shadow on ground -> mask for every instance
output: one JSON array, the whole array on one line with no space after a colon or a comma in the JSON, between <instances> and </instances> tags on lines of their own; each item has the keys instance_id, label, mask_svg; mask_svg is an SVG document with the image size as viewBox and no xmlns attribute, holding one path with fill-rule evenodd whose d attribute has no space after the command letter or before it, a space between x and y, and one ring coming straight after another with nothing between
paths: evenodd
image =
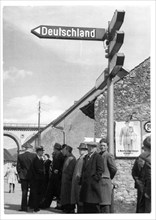
<instances>
[{"instance_id":1,"label":"shadow on ground","mask_svg":"<svg viewBox=\"0 0 156 220\"><path fill-rule=\"evenodd\" d=\"M14 204L5 204L4 208L7 210L19 210L20 209L20 205Z\"/></svg>"},{"instance_id":2,"label":"shadow on ground","mask_svg":"<svg viewBox=\"0 0 156 220\"><path fill-rule=\"evenodd\" d=\"M14 204L5 204L4 208L6 211L7 213L7 210L17 211L19 214L28 213L33 213L33 209L29 209L28 212L21 211L23 212L19 211L20 209L20 205ZM51 207L43 210L42 208L39 212L39 214L45 214L45 212L51 213L49 212L56 214L65 214L60 210L58 210L54 208Z\"/></svg>"}]
</instances>

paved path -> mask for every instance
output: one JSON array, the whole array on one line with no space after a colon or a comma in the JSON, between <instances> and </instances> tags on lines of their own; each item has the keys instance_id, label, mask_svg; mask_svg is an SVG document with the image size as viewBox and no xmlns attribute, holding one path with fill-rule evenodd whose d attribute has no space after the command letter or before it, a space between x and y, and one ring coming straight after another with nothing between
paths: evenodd
<instances>
[{"instance_id":1,"label":"paved path","mask_svg":"<svg viewBox=\"0 0 156 220\"><path fill-rule=\"evenodd\" d=\"M9 192L8 188L9 188L7 183L5 179L4 190L4 213L7 214L28 214L35 214L37 213L33 213L32 210L30 210L27 212L19 212L21 200L21 186L18 182L16 185L15 189L15 193L9 193L8 190ZM135 213L135 204L128 204L117 202L116 203L114 207L114 212L117 213ZM55 205L56 207L56 203L57 202L53 201L50 208L49 208L45 210L41 210L36 214L64 214L62 211L54 209Z\"/></svg>"},{"instance_id":2,"label":"paved path","mask_svg":"<svg viewBox=\"0 0 156 220\"><path fill-rule=\"evenodd\" d=\"M37 213L33 213L32 210L30 210L27 212L23 212L17 211L20 209L21 197L21 185L18 183L16 184L15 191L14 193L9 193L9 187L5 179L4 184L4 214L35 214ZM59 210L55 210L54 207L56 206L56 202L54 201L53 200L51 207L45 210L41 210L36 214L61 214L63 213Z\"/></svg>"}]
</instances>

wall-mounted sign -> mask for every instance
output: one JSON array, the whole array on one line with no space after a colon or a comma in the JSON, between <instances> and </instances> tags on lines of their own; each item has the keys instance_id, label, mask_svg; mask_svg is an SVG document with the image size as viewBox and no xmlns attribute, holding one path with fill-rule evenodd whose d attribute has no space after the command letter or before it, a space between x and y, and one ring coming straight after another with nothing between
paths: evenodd
<instances>
[{"instance_id":1,"label":"wall-mounted sign","mask_svg":"<svg viewBox=\"0 0 156 220\"><path fill-rule=\"evenodd\" d=\"M152 122L148 121L144 123L144 128L147 133L151 133L151 123Z\"/></svg>"},{"instance_id":2,"label":"wall-mounted sign","mask_svg":"<svg viewBox=\"0 0 156 220\"><path fill-rule=\"evenodd\" d=\"M62 39L79 40L86 40L103 41L105 38L105 29L99 28L93 28L75 27L56 26L53 26L41 25L31 30L31 34L32 33L38 37L41 38L58 39Z\"/></svg>"},{"instance_id":3,"label":"wall-mounted sign","mask_svg":"<svg viewBox=\"0 0 156 220\"><path fill-rule=\"evenodd\" d=\"M121 121L115 123L115 153L116 157L136 157L140 155L141 151L141 126L140 121Z\"/></svg>"},{"instance_id":4,"label":"wall-mounted sign","mask_svg":"<svg viewBox=\"0 0 156 220\"><path fill-rule=\"evenodd\" d=\"M151 134L151 122L149 121L142 121L142 143L144 139Z\"/></svg>"}]
</instances>

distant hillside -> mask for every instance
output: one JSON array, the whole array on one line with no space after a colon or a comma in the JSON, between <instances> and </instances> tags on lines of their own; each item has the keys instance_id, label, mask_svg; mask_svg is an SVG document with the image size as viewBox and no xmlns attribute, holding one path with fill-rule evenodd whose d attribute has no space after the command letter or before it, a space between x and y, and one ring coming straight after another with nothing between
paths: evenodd
<instances>
[{"instance_id":1,"label":"distant hillside","mask_svg":"<svg viewBox=\"0 0 156 220\"><path fill-rule=\"evenodd\" d=\"M16 161L14 157L10 154L8 150L4 148L4 161L11 162L12 161Z\"/></svg>"},{"instance_id":2,"label":"distant hillside","mask_svg":"<svg viewBox=\"0 0 156 220\"><path fill-rule=\"evenodd\" d=\"M7 149L9 153L13 156L16 154L17 156L17 148L9 148L11 149Z\"/></svg>"}]
</instances>

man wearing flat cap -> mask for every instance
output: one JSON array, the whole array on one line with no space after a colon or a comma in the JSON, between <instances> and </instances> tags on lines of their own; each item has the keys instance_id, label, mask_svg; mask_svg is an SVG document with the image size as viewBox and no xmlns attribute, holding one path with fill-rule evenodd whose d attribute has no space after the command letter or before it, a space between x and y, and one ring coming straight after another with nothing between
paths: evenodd
<instances>
[{"instance_id":1,"label":"man wearing flat cap","mask_svg":"<svg viewBox=\"0 0 156 220\"><path fill-rule=\"evenodd\" d=\"M139 213L150 213L151 211L151 136L149 136L144 139L142 149L145 151L136 159L132 169L132 175L135 182L135 187L137 190L137 203L136 212Z\"/></svg>"},{"instance_id":2,"label":"man wearing flat cap","mask_svg":"<svg viewBox=\"0 0 156 220\"><path fill-rule=\"evenodd\" d=\"M84 162L82 170L81 186L80 193L80 201L83 202L83 209L84 213L100 213L100 208L99 204L100 204L102 200L100 188L100 182L102 174L104 171L104 167L103 163L102 156L97 153L97 143L93 142L88 142L87 145L88 150L88 154L84 157Z\"/></svg>"},{"instance_id":3,"label":"man wearing flat cap","mask_svg":"<svg viewBox=\"0 0 156 220\"><path fill-rule=\"evenodd\" d=\"M80 143L79 147L78 148L80 156L77 160L76 163L73 175L72 181L71 198L71 204L73 204L77 205L77 213L83 213L83 204L79 201L80 187L80 179L82 174L82 170L84 158L85 156L88 152L87 144L83 143Z\"/></svg>"},{"instance_id":4,"label":"man wearing flat cap","mask_svg":"<svg viewBox=\"0 0 156 220\"><path fill-rule=\"evenodd\" d=\"M33 175L32 170L32 164L37 154L33 153L33 146L28 143L25 146L25 152L21 154L18 155L17 162L17 170L21 185L22 194L21 205L21 209L18 211L28 211L28 203L27 199L28 193L28 189L30 186L30 195L32 192L32 186L31 188ZM30 200L28 201L31 202ZM30 199L30 197L28 198Z\"/></svg>"}]
</instances>

